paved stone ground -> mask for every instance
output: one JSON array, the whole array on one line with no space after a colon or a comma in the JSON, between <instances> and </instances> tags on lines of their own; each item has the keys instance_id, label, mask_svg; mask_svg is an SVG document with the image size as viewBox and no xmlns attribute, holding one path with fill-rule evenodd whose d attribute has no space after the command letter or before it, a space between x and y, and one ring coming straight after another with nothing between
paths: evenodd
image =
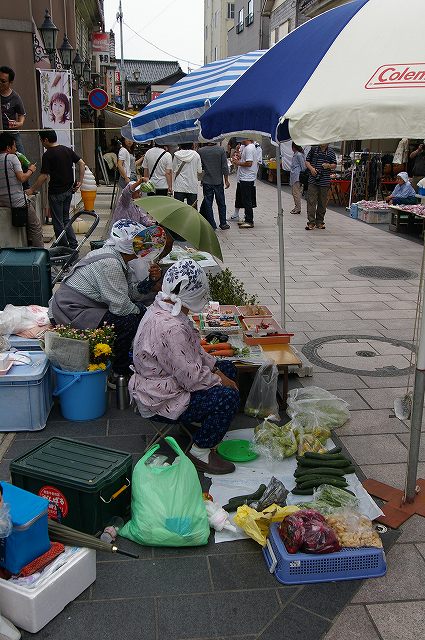
<instances>
[{"instance_id":1,"label":"paved stone ground","mask_svg":"<svg viewBox=\"0 0 425 640\"><path fill-rule=\"evenodd\" d=\"M407 640L424 636L425 572L425 521L414 517L402 529L401 535L388 553L388 574L383 579L307 586L301 589L280 586L266 571L257 545L249 540L194 549L154 549L137 547L141 557L138 561L99 555L97 582L40 633L23 637L72 639L82 637L164 639L272 640L276 638L371 640ZM314 362L314 378L291 378L291 386L318 385L349 401L352 419L338 432L342 443L366 476L403 487L407 455L408 428L392 416L393 399L405 391L410 363L410 344L414 325L418 279L388 281L351 275L349 268L368 265L398 267L420 273L422 245L348 218L339 212L328 211L326 231L305 232L305 216L285 215L287 328L295 332L293 343ZM254 230L239 230L234 223L230 232L218 231L226 264L244 282L248 291L257 294L277 315L280 310L278 251L276 220L276 188L260 182ZM19 434L13 442L9 433L0 445L0 478L7 478L10 460L55 434L75 438L131 452L136 462L142 453L150 426L132 413L116 411L112 397L109 412L100 420L86 424L65 422L55 406L45 431ZM107 206L110 196L107 189L101 189L96 207ZM95 237L101 237L107 221L106 209ZM425 473L425 443L421 450L420 476ZM284 193L284 207L287 212L293 207L289 193ZM249 423L241 414L235 424L236 428ZM235 187L233 182L227 198L231 206ZM390 547L395 538L388 533L384 539ZM136 546L124 541L123 545L132 550Z\"/></svg>"}]
</instances>

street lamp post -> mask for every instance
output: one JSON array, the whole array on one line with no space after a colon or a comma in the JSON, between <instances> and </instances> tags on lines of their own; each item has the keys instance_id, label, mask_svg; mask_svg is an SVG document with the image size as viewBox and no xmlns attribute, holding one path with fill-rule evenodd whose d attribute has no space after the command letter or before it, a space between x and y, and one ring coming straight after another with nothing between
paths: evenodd
<instances>
[{"instance_id":1,"label":"street lamp post","mask_svg":"<svg viewBox=\"0 0 425 640\"><path fill-rule=\"evenodd\" d=\"M67 70L71 69L72 61L72 55L74 50L65 33L64 38L61 47L59 48L59 52L63 66Z\"/></svg>"},{"instance_id":2,"label":"street lamp post","mask_svg":"<svg viewBox=\"0 0 425 640\"><path fill-rule=\"evenodd\" d=\"M40 33L42 38L45 50L49 58L52 67L55 68L56 66L56 61L55 57L57 38L58 32L59 30L53 22L50 14L48 9L46 9L43 24L39 28Z\"/></svg>"}]
</instances>

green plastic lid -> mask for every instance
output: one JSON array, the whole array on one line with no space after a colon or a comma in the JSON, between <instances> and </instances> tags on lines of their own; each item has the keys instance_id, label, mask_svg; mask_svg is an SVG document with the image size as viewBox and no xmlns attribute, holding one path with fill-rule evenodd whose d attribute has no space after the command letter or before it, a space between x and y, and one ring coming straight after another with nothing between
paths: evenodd
<instances>
[{"instance_id":1,"label":"green plastic lid","mask_svg":"<svg viewBox=\"0 0 425 640\"><path fill-rule=\"evenodd\" d=\"M251 443L249 440L237 439L223 441L217 446L217 451L222 458L234 462L247 462L257 458L259 455L251 450Z\"/></svg>"}]
</instances>

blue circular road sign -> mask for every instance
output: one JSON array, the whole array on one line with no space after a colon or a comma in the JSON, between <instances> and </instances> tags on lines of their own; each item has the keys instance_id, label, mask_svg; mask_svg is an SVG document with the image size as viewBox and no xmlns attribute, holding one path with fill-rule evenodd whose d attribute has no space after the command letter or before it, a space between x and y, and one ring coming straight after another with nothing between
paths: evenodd
<instances>
[{"instance_id":1,"label":"blue circular road sign","mask_svg":"<svg viewBox=\"0 0 425 640\"><path fill-rule=\"evenodd\" d=\"M93 109L99 110L103 110L107 106L109 101L108 94L103 89L99 88L94 88L96 89L91 90L88 96L88 101L90 105Z\"/></svg>"}]
</instances>

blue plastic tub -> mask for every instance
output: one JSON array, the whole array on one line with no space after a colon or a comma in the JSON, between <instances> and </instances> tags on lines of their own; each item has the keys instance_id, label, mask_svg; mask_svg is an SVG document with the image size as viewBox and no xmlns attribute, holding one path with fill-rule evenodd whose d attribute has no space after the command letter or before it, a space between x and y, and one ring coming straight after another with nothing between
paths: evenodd
<instances>
[{"instance_id":1,"label":"blue plastic tub","mask_svg":"<svg viewBox=\"0 0 425 640\"><path fill-rule=\"evenodd\" d=\"M56 375L56 387L53 392L53 396L59 396L61 411L64 418L74 421L83 421L94 420L104 415L107 405L107 378L109 373L110 365L104 370L78 372L64 371L53 366L53 369Z\"/></svg>"},{"instance_id":2,"label":"blue plastic tub","mask_svg":"<svg viewBox=\"0 0 425 640\"><path fill-rule=\"evenodd\" d=\"M384 550L379 548L346 548L338 552L327 554L309 554L301 553L289 554L278 533L279 523L272 523L267 544L263 549L263 554L270 573L273 573L279 582L286 585L360 579L383 576L386 572L386 563Z\"/></svg>"},{"instance_id":3,"label":"blue plastic tub","mask_svg":"<svg viewBox=\"0 0 425 640\"><path fill-rule=\"evenodd\" d=\"M13 529L11 533L6 539L0 540L0 565L13 574L19 574L22 568L50 549L50 543L48 533L48 509L49 503L47 499L40 497L6 482L1 482L4 502L9 505Z\"/></svg>"},{"instance_id":4,"label":"blue plastic tub","mask_svg":"<svg viewBox=\"0 0 425 640\"><path fill-rule=\"evenodd\" d=\"M46 355L42 352L32 351L34 352L23 352L31 358L31 365L13 365L6 375L0 376L0 432L15 431L29 431L40 430L45 427L50 411L53 405L51 367Z\"/></svg>"},{"instance_id":5,"label":"blue plastic tub","mask_svg":"<svg viewBox=\"0 0 425 640\"><path fill-rule=\"evenodd\" d=\"M41 341L38 339L25 338L14 334L11 334L8 339L10 346L20 351L42 351Z\"/></svg>"}]
</instances>

